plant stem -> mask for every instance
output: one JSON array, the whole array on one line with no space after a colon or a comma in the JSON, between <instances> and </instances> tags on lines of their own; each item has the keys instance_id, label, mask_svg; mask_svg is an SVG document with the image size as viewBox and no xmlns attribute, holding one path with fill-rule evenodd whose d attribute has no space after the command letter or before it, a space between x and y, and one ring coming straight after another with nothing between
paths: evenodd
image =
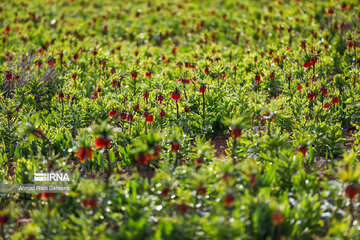
<instances>
[{"instance_id":1,"label":"plant stem","mask_svg":"<svg viewBox=\"0 0 360 240\"><path fill-rule=\"evenodd\" d=\"M202 93L203 103L203 118L205 121L205 92Z\"/></svg>"},{"instance_id":2,"label":"plant stem","mask_svg":"<svg viewBox=\"0 0 360 240\"><path fill-rule=\"evenodd\" d=\"M62 97L61 102L62 111L61 116L63 120L64 109L64 106L63 99Z\"/></svg>"},{"instance_id":3,"label":"plant stem","mask_svg":"<svg viewBox=\"0 0 360 240\"><path fill-rule=\"evenodd\" d=\"M179 119L179 112L178 101L176 101L177 115L177 122Z\"/></svg>"},{"instance_id":4,"label":"plant stem","mask_svg":"<svg viewBox=\"0 0 360 240\"><path fill-rule=\"evenodd\" d=\"M236 151L235 153L236 149L237 142L236 138L233 138L233 149L232 153L233 163L235 166L236 162Z\"/></svg>"},{"instance_id":5,"label":"plant stem","mask_svg":"<svg viewBox=\"0 0 360 240\"><path fill-rule=\"evenodd\" d=\"M49 153L50 157L52 157L53 147L50 141L41 131L37 130L34 131L38 134L44 139L48 142L49 146Z\"/></svg>"},{"instance_id":6,"label":"plant stem","mask_svg":"<svg viewBox=\"0 0 360 240\"><path fill-rule=\"evenodd\" d=\"M357 57L356 52L356 41L354 41L354 52L355 60L355 64L354 64L356 68Z\"/></svg>"},{"instance_id":7,"label":"plant stem","mask_svg":"<svg viewBox=\"0 0 360 240\"><path fill-rule=\"evenodd\" d=\"M178 164L178 153L176 153L175 158L175 160L172 172L174 172Z\"/></svg>"},{"instance_id":8,"label":"plant stem","mask_svg":"<svg viewBox=\"0 0 360 240\"><path fill-rule=\"evenodd\" d=\"M269 121L268 124L268 134L271 139L272 137L270 131L271 119L267 120Z\"/></svg>"},{"instance_id":9,"label":"plant stem","mask_svg":"<svg viewBox=\"0 0 360 240\"><path fill-rule=\"evenodd\" d=\"M291 89L290 83L291 85L291 79L290 81L291 77L288 82L288 88L290 93L290 87Z\"/></svg>"},{"instance_id":10,"label":"plant stem","mask_svg":"<svg viewBox=\"0 0 360 240\"><path fill-rule=\"evenodd\" d=\"M109 178L110 176L112 171L110 158L109 155L107 147L105 150L105 157L107 157L108 163L108 169L106 179L106 187L108 186Z\"/></svg>"},{"instance_id":11,"label":"plant stem","mask_svg":"<svg viewBox=\"0 0 360 240\"><path fill-rule=\"evenodd\" d=\"M186 100L187 100L186 89L185 84L183 84L184 88L184 95Z\"/></svg>"},{"instance_id":12,"label":"plant stem","mask_svg":"<svg viewBox=\"0 0 360 240\"><path fill-rule=\"evenodd\" d=\"M2 239L6 240L4 239L6 239L4 230L4 226L1 226L1 233Z\"/></svg>"},{"instance_id":13,"label":"plant stem","mask_svg":"<svg viewBox=\"0 0 360 240\"><path fill-rule=\"evenodd\" d=\"M145 133L147 136L147 123L145 118Z\"/></svg>"},{"instance_id":14,"label":"plant stem","mask_svg":"<svg viewBox=\"0 0 360 240\"><path fill-rule=\"evenodd\" d=\"M274 81L275 91L275 97L279 96L278 95L278 92L275 78L272 80Z\"/></svg>"},{"instance_id":15,"label":"plant stem","mask_svg":"<svg viewBox=\"0 0 360 240\"><path fill-rule=\"evenodd\" d=\"M356 80L357 76L355 75L354 74L353 81L353 88L355 88Z\"/></svg>"},{"instance_id":16,"label":"plant stem","mask_svg":"<svg viewBox=\"0 0 360 240\"><path fill-rule=\"evenodd\" d=\"M86 156L85 155L84 164L80 173L81 175L82 176L86 171L88 160Z\"/></svg>"}]
</instances>

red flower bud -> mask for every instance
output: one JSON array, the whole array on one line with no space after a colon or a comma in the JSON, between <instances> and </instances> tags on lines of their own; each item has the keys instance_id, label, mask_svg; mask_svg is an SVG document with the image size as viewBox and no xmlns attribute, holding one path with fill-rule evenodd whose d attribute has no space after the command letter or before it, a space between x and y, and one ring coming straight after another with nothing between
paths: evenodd
<instances>
[{"instance_id":1,"label":"red flower bud","mask_svg":"<svg viewBox=\"0 0 360 240\"><path fill-rule=\"evenodd\" d=\"M157 98L157 101L161 103L162 103L164 97L161 95L160 94Z\"/></svg>"},{"instance_id":2,"label":"red flower bud","mask_svg":"<svg viewBox=\"0 0 360 240\"><path fill-rule=\"evenodd\" d=\"M200 94L201 93L205 93L206 87L205 85L201 85L199 89Z\"/></svg>"}]
</instances>

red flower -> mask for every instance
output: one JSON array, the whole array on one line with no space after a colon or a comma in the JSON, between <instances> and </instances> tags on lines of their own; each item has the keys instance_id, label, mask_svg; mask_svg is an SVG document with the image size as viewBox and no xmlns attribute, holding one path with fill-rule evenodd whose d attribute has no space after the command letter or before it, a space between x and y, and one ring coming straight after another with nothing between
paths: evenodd
<instances>
[{"instance_id":1,"label":"red flower","mask_svg":"<svg viewBox=\"0 0 360 240\"><path fill-rule=\"evenodd\" d=\"M121 114L120 112L120 119L122 120L126 120L127 118L127 113L126 112L122 112Z\"/></svg>"},{"instance_id":2,"label":"red flower","mask_svg":"<svg viewBox=\"0 0 360 240\"><path fill-rule=\"evenodd\" d=\"M207 188L202 186L199 186L197 189L197 195L205 195L207 191Z\"/></svg>"},{"instance_id":3,"label":"red flower","mask_svg":"<svg viewBox=\"0 0 360 240\"><path fill-rule=\"evenodd\" d=\"M178 207L179 211L183 214L185 214L187 212L189 207L185 204L179 204Z\"/></svg>"},{"instance_id":4,"label":"red flower","mask_svg":"<svg viewBox=\"0 0 360 240\"><path fill-rule=\"evenodd\" d=\"M277 210L278 211L274 211L272 217L273 226L274 225L276 226L284 222L284 217L281 211Z\"/></svg>"},{"instance_id":5,"label":"red flower","mask_svg":"<svg viewBox=\"0 0 360 240\"><path fill-rule=\"evenodd\" d=\"M109 148L111 147L110 143L110 139L104 139L100 137L99 137L95 140L94 145L95 147L99 149L102 149L106 147Z\"/></svg>"},{"instance_id":6,"label":"red flower","mask_svg":"<svg viewBox=\"0 0 360 240\"><path fill-rule=\"evenodd\" d=\"M304 145L300 145L297 150L297 153L302 153L304 156L306 154L308 150L306 146Z\"/></svg>"},{"instance_id":7,"label":"red flower","mask_svg":"<svg viewBox=\"0 0 360 240\"><path fill-rule=\"evenodd\" d=\"M42 62L40 61L35 61L34 65L35 63L35 67L36 65L39 69L42 65Z\"/></svg>"},{"instance_id":8,"label":"red flower","mask_svg":"<svg viewBox=\"0 0 360 240\"><path fill-rule=\"evenodd\" d=\"M83 208L87 208L92 209L90 208L95 208L99 205L98 204L96 197L91 197L93 198L88 198L83 200L81 203L81 207Z\"/></svg>"},{"instance_id":9,"label":"red flower","mask_svg":"<svg viewBox=\"0 0 360 240\"><path fill-rule=\"evenodd\" d=\"M235 197L231 194L227 194L225 197L224 201L224 205L227 207L228 207L235 201Z\"/></svg>"},{"instance_id":10,"label":"red flower","mask_svg":"<svg viewBox=\"0 0 360 240\"><path fill-rule=\"evenodd\" d=\"M297 85L297 91L300 91L302 89L301 85Z\"/></svg>"},{"instance_id":11,"label":"red flower","mask_svg":"<svg viewBox=\"0 0 360 240\"><path fill-rule=\"evenodd\" d=\"M146 118L147 123L148 122L153 123L154 119L153 115L148 115Z\"/></svg>"},{"instance_id":12,"label":"red flower","mask_svg":"<svg viewBox=\"0 0 360 240\"><path fill-rule=\"evenodd\" d=\"M199 89L200 94L201 93L205 93L206 87L205 85L201 85Z\"/></svg>"},{"instance_id":13,"label":"red flower","mask_svg":"<svg viewBox=\"0 0 360 240\"><path fill-rule=\"evenodd\" d=\"M144 98L148 99L149 97L149 92L144 92L143 95Z\"/></svg>"},{"instance_id":14,"label":"red flower","mask_svg":"<svg viewBox=\"0 0 360 240\"><path fill-rule=\"evenodd\" d=\"M32 132L35 137L39 139L41 138L41 134L43 134L43 130L39 129L35 130Z\"/></svg>"},{"instance_id":15,"label":"red flower","mask_svg":"<svg viewBox=\"0 0 360 240\"><path fill-rule=\"evenodd\" d=\"M92 160L93 159L92 154L93 150L90 148L79 148L77 152L76 151L76 156L77 156L83 164L85 157L90 160Z\"/></svg>"},{"instance_id":16,"label":"red flower","mask_svg":"<svg viewBox=\"0 0 360 240\"><path fill-rule=\"evenodd\" d=\"M103 90L99 87L97 90L98 93L101 93L102 91Z\"/></svg>"},{"instance_id":17,"label":"red flower","mask_svg":"<svg viewBox=\"0 0 360 240\"><path fill-rule=\"evenodd\" d=\"M192 82L188 79L184 78L180 78L176 81L181 82L184 84L189 84Z\"/></svg>"},{"instance_id":18,"label":"red flower","mask_svg":"<svg viewBox=\"0 0 360 240\"><path fill-rule=\"evenodd\" d=\"M146 154L139 154L141 155L137 155L136 159L138 164L141 165L148 164L150 160L152 160L154 157L149 154L145 155Z\"/></svg>"},{"instance_id":19,"label":"red flower","mask_svg":"<svg viewBox=\"0 0 360 240\"><path fill-rule=\"evenodd\" d=\"M112 118L116 116L117 112L117 110L111 110L109 113L109 117Z\"/></svg>"},{"instance_id":20,"label":"red flower","mask_svg":"<svg viewBox=\"0 0 360 240\"><path fill-rule=\"evenodd\" d=\"M329 103L325 103L324 106L325 109L329 109L330 108L330 104Z\"/></svg>"},{"instance_id":21,"label":"red flower","mask_svg":"<svg viewBox=\"0 0 360 240\"><path fill-rule=\"evenodd\" d=\"M73 56L73 61L77 62L75 61L77 61L79 57L77 53Z\"/></svg>"},{"instance_id":22,"label":"red flower","mask_svg":"<svg viewBox=\"0 0 360 240\"><path fill-rule=\"evenodd\" d=\"M271 80L275 79L275 73L273 72L269 74L271 75L270 76L269 75L270 79L273 79Z\"/></svg>"},{"instance_id":23,"label":"red flower","mask_svg":"<svg viewBox=\"0 0 360 240\"><path fill-rule=\"evenodd\" d=\"M301 48L306 51L306 43L307 42L303 41L301 43Z\"/></svg>"},{"instance_id":24,"label":"red flower","mask_svg":"<svg viewBox=\"0 0 360 240\"><path fill-rule=\"evenodd\" d=\"M161 103L162 103L164 97L162 96L164 95L160 95L157 97L157 101Z\"/></svg>"},{"instance_id":25,"label":"red flower","mask_svg":"<svg viewBox=\"0 0 360 240\"><path fill-rule=\"evenodd\" d=\"M150 79L152 72L146 72L145 75L148 79L149 77Z\"/></svg>"},{"instance_id":26,"label":"red flower","mask_svg":"<svg viewBox=\"0 0 360 240\"><path fill-rule=\"evenodd\" d=\"M180 149L180 144L175 143L171 143L171 151L174 152L178 152Z\"/></svg>"},{"instance_id":27,"label":"red flower","mask_svg":"<svg viewBox=\"0 0 360 240\"><path fill-rule=\"evenodd\" d=\"M360 193L360 186L358 185L350 184L352 185L347 185L345 189L345 196L348 198L350 198L350 200L354 200L357 194Z\"/></svg>"},{"instance_id":28,"label":"red flower","mask_svg":"<svg viewBox=\"0 0 360 240\"><path fill-rule=\"evenodd\" d=\"M55 66L56 62L57 61L53 58L49 59L51 60L47 60L49 61L47 62L49 66Z\"/></svg>"},{"instance_id":29,"label":"red flower","mask_svg":"<svg viewBox=\"0 0 360 240\"><path fill-rule=\"evenodd\" d=\"M339 103L339 98L337 97L333 97L332 100L332 104L334 105Z\"/></svg>"},{"instance_id":30,"label":"red flower","mask_svg":"<svg viewBox=\"0 0 360 240\"><path fill-rule=\"evenodd\" d=\"M9 217L5 215L0 215L0 226L2 226L8 223L9 221Z\"/></svg>"},{"instance_id":31,"label":"red flower","mask_svg":"<svg viewBox=\"0 0 360 240\"><path fill-rule=\"evenodd\" d=\"M259 83L260 81L260 75L255 75L255 77L254 81Z\"/></svg>"},{"instance_id":32,"label":"red flower","mask_svg":"<svg viewBox=\"0 0 360 240\"><path fill-rule=\"evenodd\" d=\"M310 92L307 94L307 98L311 101L315 100L314 99L314 95L315 96L313 92Z\"/></svg>"},{"instance_id":33,"label":"red flower","mask_svg":"<svg viewBox=\"0 0 360 240\"><path fill-rule=\"evenodd\" d=\"M160 116L162 119L165 115L165 111L161 110L160 112Z\"/></svg>"},{"instance_id":34,"label":"red flower","mask_svg":"<svg viewBox=\"0 0 360 240\"><path fill-rule=\"evenodd\" d=\"M305 68L306 69L310 67L310 62L307 62L303 64L303 68Z\"/></svg>"},{"instance_id":35,"label":"red flower","mask_svg":"<svg viewBox=\"0 0 360 240\"><path fill-rule=\"evenodd\" d=\"M207 74L209 73L209 68L207 67L204 68L204 73Z\"/></svg>"},{"instance_id":36,"label":"red flower","mask_svg":"<svg viewBox=\"0 0 360 240\"><path fill-rule=\"evenodd\" d=\"M61 91L58 95L59 100L60 99L63 99L64 97L64 93L62 92Z\"/></svg>"},{"instance_id":37,"label":"red flower","mask_svg":"<svg viewBox=\"0 0 360 240\"><path fill-rule=\"evenodd\" d=\"M137 72L133 72L132 71L131 76L133 79L137 79Z\"/></svg>"},{"instance_id":38,"label":"red flower","mask_svg":"<svg viewBox=\"0 0 360 240\"><path fill-rule=\"evenodd\" d=\"M189 113L190 112L190 108L187 106L185 106L184 109L185 113Z\"/></svg>"},{"instance_id":39,"label":"red flower","mask_svg":"<svg viewBox=\"0 0 360 240\"><path fill-rule=\"evenodd\" d=\"M332 9L328 9L326 13L328 15L332 15L334 12L334 10Z\"/></svg>"},{"instance_id":40,"label":"red flower","mask_svg":"<svg viewBox=\"0 0 360 240\"><path fill-rule=\"evenodd\" d=\"M316 62L317 64L317 58L315 57L311 57L310 62L309 62L311 66L315 65Z\"/></svg>"},{"instance_id":41,"label":"red flower","mask_svg":"<svg viewBox=\"0 0 360 240\"><path fill-rule=\"evenodd\" d=\"M320 88L319 92L323 93L322 94L322 96L327 96L328 92L326 88Z\"/></svg>"},{"instance_id":42,"label":"red flower","mask_svg":"<svg viewBox=\"0 0 360 240\"><path fill-rule=\"evenodd\" d=\"M166 197L170 191L170 188L166 187L162 189L161 194L163 197Z\"/></svg>"},{"instance_id":43,"label":"red flower","mask_svg":"<svg viewBox=\"0 0 360 240\"><path fill-rule=\"evenodd\" d=\"M13 75L11 73L7 73L6 76L6 80L8 81L12 81L13 79Z\"/></svg>"},{"instance_id":44,"label":"red flower","mask_svg":"<svg viewBox=\"0 0 360 240\"><path fill-rule=\"evenodd\" d=\"M274 53L274 50L270 50L269 53L269 57L273 57Z\"/></svg>"},{"instance_id":45,"label":"red flower","mask_svg":"<svg viewBox=\"0 0 360 240\"><path fill-rule=\"evenodd\" d=\"M72 80L75 81L77 77L77 75L75 74L72 75Z\"/></svg>"},{"instance_id":46,"label":"red flower","mask_svg":"<svg viewBox=\"0 0 360 240\"><path fill-rule=\"evenodd\" d=\"M95 56L97 55L97 51L95 50L93 50L92 55Z\"/></svg>"},{"instance_id":47,"label":"red flower","mask_svg":"<svg viewBox=\"0 0 360 240\"><path fill-rule=\"evenodd\" d=\"M55 195L55 193L41 193L41 199L46 200L53 200Z\"/></svg>"},{"instance_id":48,"label":"red flower","mask_svg":"<svg viewBox=\"0 0 360 240\"><path fill-rule=\"evenodd\" d=\"M181 100L181 94L177 92L173 92L173 94L172 92L170 96L173 100L178 101L180 98Z\"/></svg>"},{"instance_id":49,"label":"red flower","mask_svg":"<svg viewBox=\"0 0 360 240\"><path fill-rule=\"evenodd\" d=\"M231 130L231 134L230 137L236 138L240 138L242 134L242 130L240 129L235 129L231 127L228 128Z\"/></svg>"},{"instance_id":50,"label":"red flower","mask_svg":"<svg viewBox=\"0 0 360 240\"><path fill-rule=\"evenodd\" d=\"M343 23L341 24L340 24L337 26L341 29L345 28L345 24Z\"/></svg>"},{"instance_id":51,"label":"red flower","mask_svg":"<svg viewBox=\"0 0 360 240\"><path fill-rule=\"evenodd\" d=\"M138 111L139 109L139 104L136 104L135 107L135 111Z\"/></svg>"},{"instance_id":52,"label":"red flower","mask_svg":"<svg viewBox=\"0 0 360 240\"><path fill-rule=\"evenodd\" d=\"M255 175L251 175L250 182L249 183L251 187L255 186L257 182L256 176Z\"/></svg>"},{"instance_id":53,"label":"red flower","mask_svg":"<svg viewBox=\"0 0 360 240\"><path fill-rule=\"evenodd\" d=\"M4 32L4 33L8 34L12 31L11 30L10 26L7 26Z\"/></svg>"},{"instance_id":54,"label":"red flower","mask_svg":"<svg viewBox=\"0 0 360 240\"><path fill-rule=\"evenodd\" d=\"M127 117L127 121L133 122L133 114L128 114Z\"/></svg>"}]
</instances>

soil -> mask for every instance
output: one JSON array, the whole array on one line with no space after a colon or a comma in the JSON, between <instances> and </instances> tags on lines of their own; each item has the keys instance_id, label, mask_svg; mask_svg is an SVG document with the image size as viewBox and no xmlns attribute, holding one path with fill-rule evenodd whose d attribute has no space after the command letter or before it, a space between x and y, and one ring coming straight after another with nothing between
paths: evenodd
<instances>
[{"instance_id":1,"label":"soil","mask_svg":"<svg viewBox=\"0 0 360 240\"><path fill-rule=\"evenodd\" d=\"M227 137L224 137L220 138L215 138L211 139L211 143L214 147L215 153L215 157L227 156L225 155L227 155L225 151L228 147L227 146Z\"/></svg>"}]
</instances>

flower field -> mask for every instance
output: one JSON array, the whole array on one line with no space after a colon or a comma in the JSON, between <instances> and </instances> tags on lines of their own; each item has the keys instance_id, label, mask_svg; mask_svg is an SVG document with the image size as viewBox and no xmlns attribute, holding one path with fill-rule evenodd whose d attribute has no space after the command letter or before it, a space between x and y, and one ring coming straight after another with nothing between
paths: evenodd
<instances>
[{"instance_id":1,"label":"flower field","mask_svg":"<svg viewBox=\"0 0 360 240\"><path fill-rule=\"evenodd\" d=\"M360 50L360 4L359 0L329 1L279 0L213 0L136 1L102 0L11 0L0 2L0 76L0 239L155 239L230 239L360 239ZM68 184L71 190L60 192L39 191L29 192L4 191L6 187L39 183L38 174L68 173L72 176ZM47 185L54 179L46 178Z\"/></svg>"}]
</instances>

